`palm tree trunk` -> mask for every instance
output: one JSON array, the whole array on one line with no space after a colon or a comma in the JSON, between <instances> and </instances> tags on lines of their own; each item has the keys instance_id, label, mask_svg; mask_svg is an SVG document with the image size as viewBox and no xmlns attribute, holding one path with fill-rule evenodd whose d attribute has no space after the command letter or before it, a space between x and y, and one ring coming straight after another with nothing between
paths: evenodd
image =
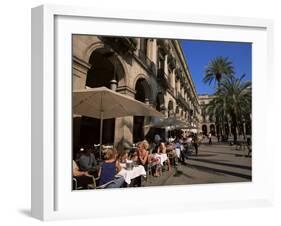
<instances>
[{"instance_id":1,"label":"palm tree trunk","mask_svg":"<svg viewBox=\"0 0 281 226\"><path fill-rule=\"evenodd\" d=\"M234 125L234 129L233 133L234 137L234 144L237 144L237 125Z\"/></svg>"},{"instance_id":2,"label":"palm tree trunk","mask_svg":"<svg viewBox=\"0 0 281 226\"><path fill-rule=\"evenodd\" d=\"M221 122L222 132L221 130L222 134L223 140L224 142L227 135L226 134L225 126L223 118Z\"/></svg>"},{"instance_id":3,"label":"palm tree trunk","mask_svg":"<svg viewBox=\"0 0 281 226\"><path fill-rule=\"evenodd\" d=\"M234 144L237 144L237 120L235 115L232 116L233 126L233 132L234 140Z\"/></svg>"}]
</instances>

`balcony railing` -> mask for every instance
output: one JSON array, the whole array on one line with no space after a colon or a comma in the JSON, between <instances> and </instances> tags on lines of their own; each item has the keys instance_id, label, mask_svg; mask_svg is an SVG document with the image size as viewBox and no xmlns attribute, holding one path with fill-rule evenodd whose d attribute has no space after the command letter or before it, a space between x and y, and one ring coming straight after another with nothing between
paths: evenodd
<instances>
[{"instance_id":1,"label":"balcony railing","mask_svg":"<svg viewBox=\"0 0 281 226\"><path fill-rule=\"evenodd\" d=\"M138 40L136 38L118 37L102 37L103 40L109 44L115 49L124 53L129 52L134 52L136 50L137 46L137 44Z\"/></svg>"},{"instance_id":2,"label":"balcony railing","mask_svg":"<svg viewBox=\"0 0 281 226\"><path fill-rule=\"evenodd\" d=\"M177 102L187 110L189 109L189 106L185 99L183 97L179 92L177 95Z\"/></svg>"},{"instance_id":3,"label":"balcony railing","mask_svg":"<svg viewBox=\"0 0 281 226\"><path fill-rule=\"evenodd\" d=\"M154 63L154 62L151 61L143 51L139 51L139 58L152 72L156 74L156 67Z\"/></svg>"},{"instance_id":4,"label":"balcony railing","mask_svg":"<svg viewBox=\"0 0 281 226\"><path fill-rule=\"evenodd\" d=\"M171 89L171 87L168 76L164 71L164 68L159 68L161 69L158 69L157 73L157 77L159 84L163 86L163 87L167 89Z\"/></svg>"},{"instance_id":5,"label":"balcony railing","mask_svg":"<svg viewBox=\"0 0 281 226\"><path fill-rule=\"evenodd\" d=\"M165 54L169 53L170 48L169 43L170 42L166 39L158 39L157 41L159 45L159 48L162 49Z\"/></svg>"}]
</instances>

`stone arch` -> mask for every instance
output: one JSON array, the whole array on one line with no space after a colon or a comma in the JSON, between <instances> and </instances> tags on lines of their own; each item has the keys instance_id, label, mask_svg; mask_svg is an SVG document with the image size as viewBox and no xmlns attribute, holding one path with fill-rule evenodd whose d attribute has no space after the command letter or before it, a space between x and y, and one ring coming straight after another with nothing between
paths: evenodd
<instances>
[{"instance_id":1,"label":"stone arch","mask_svg":"<svg viewBox=\"0 0 281 226\"><path fill-rule=\"evenodd\" d=\"M202 132L205 136L206 135L208 134L207 125L203 124L202 127Z\"/></svg>"},{"instance_id":2,"label":"stone arch","mask_svg":"<svg viewBox=\"0 0 281 226\"><path fill-rule=\"evenodd\" d=\"M116 65L116 67L119 73L121 72L123 74L122 78L120 78L118 82L118 86L128 86L128 69L125 62L120 55L115 52L110 46L101 41L97 41L99 42L95 42L88 46L83 55L83 59L88 63L90 62L92 54L95 52L98 52L103 55L108 55L112 54L112 55L108 60L114 65Z\"/></svg>"},{"instance_id":3,"label":"stone arch","mask_svg":"<svg viewBox=\"0 0 281 226\"><path fill-rule=\"evenodd\" d=\"M143 74L138 74L140 75L137 75L133 83L133 89L136 90L137 83L140 82L143 87L145 94L145 95L146 102L152 102L152 92L151 85L147 77Z\"/></svg>"},{"instance_id":4,"label":"stone arch","mask_svg":"<svg viewBox=\"0 0 281 226\"><path fill-rule=\"evenodd\" d=\"M149 104L150 100L150 89L149 85L147 81L144 77L140 76L139 76L134 85L135 95L135 99L139 101L144 103ZM149 119L148 117L140 116L134 116L133 119L133 142L135 142L135 143L144 139L146 134L149 131L145 131L144 125L149 123Z\"/></svg>"},{"instance_id":5,"label":"stone arch","mask_svg":"<svg viewBox=\"0 0 281 226\"><path fill-rule=\"evenodd\" d=\"M86 52L85 58L89 64L90 68L87 72L86 82L86 86L93 88L103 86L115 90L121 86L125 86L126 82L127 75L126 68L122 59L109 47L100 43L96 43L91 45ZM100 121L97 119L82 116L81 120L80 127L81 140L79 141L83 144L98 143L100 135L99 132ZM103 138L102 143L106 143L110 144L114 143L115 135L116 120L114 118L110 119L105 119L103 123Z\"/></svg>"},{"instance_id":6,"label":"stone arch","mask_svg":"<svg viewBox=\"0 0 281 226\"><path fill-rule=\"evenodd\" d=\"M168 117L174 116L175 112L174 111L174 104L172 100L169 100L167 108L168 112Z\"/></svg>"},{"instance_id":7,"label":"stone arch","mask_svg":"<svg viewBox=\"0 0 281 226\"><path fill-rule=\"evenodd\" d=\"M156 110L161 111L164 115L165 113L165 109L166 111L165 104L165 97L163 93L163 91L162 93L161 91L157 93L156 98Z\"/></svg>"}]
</instances>

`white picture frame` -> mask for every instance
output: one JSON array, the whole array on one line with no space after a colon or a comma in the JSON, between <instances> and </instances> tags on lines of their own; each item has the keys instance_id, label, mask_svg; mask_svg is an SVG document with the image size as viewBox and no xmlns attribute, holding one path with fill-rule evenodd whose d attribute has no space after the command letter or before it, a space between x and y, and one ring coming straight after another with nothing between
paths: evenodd
<instances>
[{"instance_id":1,"label":"white picture frame","mask_svg":"<svg viewBox=\"0 0 281 226\"><path fill-rule=\"evenodd\" d=\"M32 9L32 187L32 195L31 210L32 216L42 220L48 220L97 217L110 215L110 216L153 213L168 211L165 205L172 206L175 212L199 209L246 207L271 205L273 201L273 178L267 176L273 171L273 150L267 150L269 140L266 134L270 133L266 124L267 112L263 109L270 109L271 102L269 97L272 92L270 88L273 83L272 70L273 52L273 24L272 20L231 17L221 17L177 14L168 12L146 12L118 11L108 8L107 10L64 6L44 5ZM69 42L71 33L124 35L141 36L153 36L171 38L201 39L223 41L245 41L253 43L253 148L253 181L249 183L238 183L176 186L133 189L121 190L107 190L71 192L70 182L71 174L71 137L71 124L68 120L71 114L71 104L71 46ZM105 199L119 203L118 207L105 204ZM173 194L174 199L162 199L169 194ZM149 204L152 199L158 203L158 207ZM77 207L79 202L83 203L83 208ZM186 38L188 28L191 31ZM258 92L261 88L266 92ZM263 155L266 149L267 155Z\"/></svg>"}]
</instances>

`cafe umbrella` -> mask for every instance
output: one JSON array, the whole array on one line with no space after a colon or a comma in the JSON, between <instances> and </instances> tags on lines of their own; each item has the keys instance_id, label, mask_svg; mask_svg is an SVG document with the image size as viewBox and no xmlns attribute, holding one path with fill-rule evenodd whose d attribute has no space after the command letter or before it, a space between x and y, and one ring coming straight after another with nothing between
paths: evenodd
<instances>
[{"instance_id":1,"label":"cafe umbrella","mask_svg":"<svg viewBox=\"0 0 281 226\"><path fill-rule=\"evenodd\" d=\"M111 90L105 87L100 87L98 88L93 88L78 90L73 90L73 113L79 115L100 119L100 158L101 156L102 137L103 125L103 120L106 119L129 116L142 116L161 117L165 116L151 107L141 102L129 97Z\"/></svg>"},{"instance_id":2,"label":"cafe umbrella","mask_svg":"<svg viewBox=\"0 0 281 226\"><path fill-rule=\"evenodd\" d=\"M157 122L149 124L144 126L146 128L166 128L169 130L167 131L178 129L184 129L188 127L188 124L185 122L181 120L176 117L172 116L174 117L170 117L158 120Z\"/></svg>"},{"instance_id":3,"label":"cafe umbrella","mask_svg":"<svg viewBox=\"0 0 281 226\"><path fill-rule=\"evenodd\" d=\"M145 125L145 127L162 128L167 128L167 127L175 129L180 129L188 127L187 123L175 117L167 117L169 118L160 119L160 120L156 122L151 124Z\"/></svg>"}]
</instances>

